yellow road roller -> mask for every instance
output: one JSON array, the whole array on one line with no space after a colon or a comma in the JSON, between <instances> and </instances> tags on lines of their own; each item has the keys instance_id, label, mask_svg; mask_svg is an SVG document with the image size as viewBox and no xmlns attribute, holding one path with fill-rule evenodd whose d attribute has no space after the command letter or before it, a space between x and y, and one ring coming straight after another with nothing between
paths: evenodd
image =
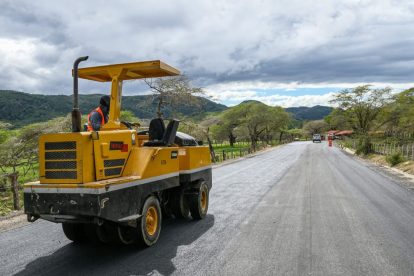
<instances>
[{"instance_id":1,"label":"yellow road roller","mask_svg":"<svg viewBox=\"0 0 414 276\"><path fill-rule=\"evenodd\" d=\"M171 119L166 127L161 117L151 120L148 131L132 128L131 123L120 121L120 116L123 82L128 80L174 76L181 74L178 70L158 60L82 68L77 67L89 57L80 57L75 61L72 73L74 82L74 107L72 111L72 133L55 133L42 135L39 140L39 181L24 184L24 208L30 222L40 219L62 224L63 230L67 238L75 242L93 241L107 243L111 242L127 244L138 243L144 246L150 246L156 243L160 235L163 217L202 219L206 216L209 202L209 194L212 184L211 161L209 147L200 145L192 136L177 131L179 121ZM81 127L81 117L78 105L78 78L101 82L111 82L109 121L98 131L84 131Z\"/></svg>"}]
</instances>

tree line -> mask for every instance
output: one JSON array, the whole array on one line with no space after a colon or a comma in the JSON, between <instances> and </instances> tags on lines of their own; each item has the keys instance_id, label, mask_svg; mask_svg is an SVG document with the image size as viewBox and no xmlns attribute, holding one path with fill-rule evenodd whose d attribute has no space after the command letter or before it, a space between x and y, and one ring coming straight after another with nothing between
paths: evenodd
<instances>
[{"instance_id":1,"label":"tree line","mask_svg":"<svg viewBox=\"0 0 414 276\"><path fill-rule=\"evenodd\" d=\"M335 107L331 113L322 120L308 122L304 124L302 131L307 134L320 133L329 130L353 130L353 136L358 139L357 152L364 154L370 153L372 149L372 141L373 137L390 137L402 143L404 139L414 140L414 87L400 92L395 92L391 87L375 88L370 85L362 85L354 88L341 90L334 97L330 102Z\"/></svg>"}]
</instances>

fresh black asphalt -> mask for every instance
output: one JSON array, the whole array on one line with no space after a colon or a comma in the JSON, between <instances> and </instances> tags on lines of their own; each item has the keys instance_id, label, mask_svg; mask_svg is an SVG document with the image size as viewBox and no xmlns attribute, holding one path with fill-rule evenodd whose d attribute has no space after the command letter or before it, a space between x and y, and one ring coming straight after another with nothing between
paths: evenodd
<instances>
[{"instance_id":1,"label":"fresh black asphalt","mask_svg":"<svg viewBox=\"0 0 414 276\"><path fill-rule=\"evenodd\" d=\"M142 250L132 247L119 247L87 244L75 246L63 236L60 225L42 221L0 233L0 275L167 275L171 274L182 275L414 275L414 193L403 186L400 179L385 172L379 168L351 156L334 147L330 148L326 143L296 142L242 160L213 168L213 188L210 195L209 215L201 221L165 219L160 239L155 246Z\"/></svg>"}]
</instances>

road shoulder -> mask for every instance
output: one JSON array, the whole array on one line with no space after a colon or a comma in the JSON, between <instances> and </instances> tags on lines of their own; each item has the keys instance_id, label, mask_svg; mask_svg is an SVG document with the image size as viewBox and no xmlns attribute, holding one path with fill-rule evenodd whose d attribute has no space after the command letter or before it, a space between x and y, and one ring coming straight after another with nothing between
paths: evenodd
<instances>
[{"instance_id":1,"label":"road shoulder","mask_svg":"<svg viewBox=\"0 0 414 276\"><path fill-rule=\"evenodd\" d=\"M339 148L348 155L363 162L368 165L372 168L382 172L392 177L397 180L399 180L395 182L410 190L414 191L414 175L406 172L394 167L390 167L390 166L383 162L379 162L374 158L364 158L360 156L356 155L354 150L347 148Z\"/></svg>"},{"instance_id":2,"label":"road shoulder","mask_svg":"<svg viewBox=\"0 0 414 276\"><path fill-rule=\"evenodd\" d=\"M3 232L21 227L25 225L28 225L29 223L27 220L27 216L22 212L24 211L18 211L10 214L4 217L0 217L0 233Z\"/></svg>"}]
</instances>

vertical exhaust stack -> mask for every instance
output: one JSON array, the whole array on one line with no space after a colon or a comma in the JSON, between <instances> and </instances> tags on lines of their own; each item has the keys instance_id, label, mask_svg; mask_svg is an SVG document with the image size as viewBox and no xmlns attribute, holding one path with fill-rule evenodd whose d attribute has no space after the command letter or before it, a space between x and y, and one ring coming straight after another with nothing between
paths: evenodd
<instances>
[{"instance_id":1,"label":"vertical exhaust stack","mask_svg":"<svg viewBox=\"0 0 414 276\"><path fill-rule=\"evenodd\" d=\"M79 57L79 58L75 60L73 68L73 90L74 104L72 112L72 132L80 132L81 130L81 114L79 109L78 98L78 66L80 62L85 61L88 59L88 55L83 57Z\"/></svg>"}]
</instances>

